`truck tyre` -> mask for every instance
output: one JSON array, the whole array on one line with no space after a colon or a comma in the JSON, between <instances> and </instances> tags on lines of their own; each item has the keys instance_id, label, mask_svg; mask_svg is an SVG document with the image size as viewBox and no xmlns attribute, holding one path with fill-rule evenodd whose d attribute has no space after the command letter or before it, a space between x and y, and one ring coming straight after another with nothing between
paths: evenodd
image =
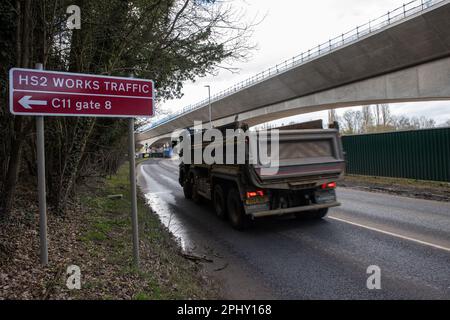
<instances>
[{"instance_id":1,"label":"truck tyre","mask_svg":"<svg viewBox=\"0 0 450 320\"><path fill-rule=\"evenodd\" d=\"M193 181L192 186L192 200L195 202L193 203L200 204L202 201L202 197L198 192L198 178L197 176L193 176L192 181Z\"/></svg>"},{"instance_id":2,"label":"truck tyre","mask_svg":"<svg viewBox=\"0 0 450 320\"><path fill-rule=\"evenodd\" d=\"M238 190L233 188L229 191L227 199L228 216L231 224L233 228L240 231L246 229L249 225L249 218L245 214L241 199Z\"/></svg>"},{"instance_id":3,"label":"truck tyre","mask_svg":"<svg viewBox=\"0 0 450 320\"><path fill-rule=\"evenodd\" d=\"M328 213L328 208L324 208L326 209L322 209L314 211L303 212L297 213L295 214L295 218L302 220L306 219L319 220L325 217Z\"/></svg>"},{"instance_id":4,"label":"truck tyre","mask_svg":"<svg viewBox=\"0 0 450 320\"><path fill-rule=\"evenodd\" d=\"M225 195L222 186L218 184L217 183L214 187L213 200L214 207L216 214L220 219L225 220L227 215L227 208L225 199Z\"/></svg>"},{"instance_id":5,"label":"truck tyre","mask_svg":"<svg viewBox=\"0 0 450 320\"><path fill-rule=\"evenodd\" d=\"M193 192L192 188L192 184L189 178L187 179L186 179L183 185L183 192L186 199L192 199L192 192Z\"/></svg>"},{"instance_id":6,"label":"truck tyre","mask_svg":"<svg viewBox=\"0 0 450 320\"><path fill-rule=\"evenodd\" d=\"M327 216L329 208L324 208L319 210L310 212L307 216L312 219L318 220L322 219Z\"/></svg>"}]
</instances>

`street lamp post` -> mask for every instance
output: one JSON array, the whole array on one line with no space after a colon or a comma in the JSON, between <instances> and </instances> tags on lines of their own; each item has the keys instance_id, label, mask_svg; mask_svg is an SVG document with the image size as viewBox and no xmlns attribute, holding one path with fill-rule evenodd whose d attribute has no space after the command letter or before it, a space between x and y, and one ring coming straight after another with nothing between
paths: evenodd
<instances>
[{"instance_id":1,"label":"street lamp post","mask_svg":"<svg viewBox=\"0 0 450 320\"><path fill-rule=\"evenodd\" d=\"M208 95L209 99L208 97L209 105L209 117L210 129L212 129L212 123L211 106L211 89L210 85L207 85L204 87L208 88Z\"/></svg>"}]
</instances>

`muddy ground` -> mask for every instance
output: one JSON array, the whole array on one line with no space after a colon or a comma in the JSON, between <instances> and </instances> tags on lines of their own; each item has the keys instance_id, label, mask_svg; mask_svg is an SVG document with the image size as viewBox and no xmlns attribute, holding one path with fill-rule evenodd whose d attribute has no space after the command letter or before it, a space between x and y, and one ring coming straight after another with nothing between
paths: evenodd
<instances>
[{"instance_id":1,"label":"muddy ground","mask_svg":"<svg viewBox=\"0 0 450 320\"><path fill-rule=\"evenodd\" d=\"M360 190L392 194L402 196L430 200L449 202L450 200L450 183L444 182L438 182L404 179L379 177L347 175L343 180L339 182L339 186L349 188Z\"/></svg>"}]
</instances>

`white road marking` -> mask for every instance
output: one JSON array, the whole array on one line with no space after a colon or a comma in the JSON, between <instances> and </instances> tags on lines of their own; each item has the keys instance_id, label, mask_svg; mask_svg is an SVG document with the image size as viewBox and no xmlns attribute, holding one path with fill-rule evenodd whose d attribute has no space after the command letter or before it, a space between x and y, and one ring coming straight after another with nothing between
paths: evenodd
<instances>
[{"instance_id":1,"label":"white road marking","mask_svg":"<svg viewBox=\"0 0 450 320\"><path fill-rule=\"evenodd\" d=\"M349 220L342 219L330 216L327 218L338 221L366 229L384 234L398 238L405 240L411 241L417 243L428 246L445 251L450 252L450 248L444 247L439 245L424 241L409 237L394 233L383 230L376 228L364 225L349 221Z\"/></svg>"}]
</instances>

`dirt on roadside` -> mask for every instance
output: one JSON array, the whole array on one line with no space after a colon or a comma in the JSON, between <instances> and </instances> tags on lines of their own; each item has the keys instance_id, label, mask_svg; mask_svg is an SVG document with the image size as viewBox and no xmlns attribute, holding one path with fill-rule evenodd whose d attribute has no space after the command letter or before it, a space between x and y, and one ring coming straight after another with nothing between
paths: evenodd
<instances>
[{"instance_id":1,"label":"dirt on roadside","mask_svg":"<svg viewBox=\"0 0 450 320\"><path fill-rule=\"evenodd\" d=\"M415 198L447 202L450 202L450 183L444 182L423 181L397 178L377 177L368 176L346 175L343 180L339 182L339 186L349 188L367 191L385 193L408 197Z\"/></svg>"}]
</instances>

